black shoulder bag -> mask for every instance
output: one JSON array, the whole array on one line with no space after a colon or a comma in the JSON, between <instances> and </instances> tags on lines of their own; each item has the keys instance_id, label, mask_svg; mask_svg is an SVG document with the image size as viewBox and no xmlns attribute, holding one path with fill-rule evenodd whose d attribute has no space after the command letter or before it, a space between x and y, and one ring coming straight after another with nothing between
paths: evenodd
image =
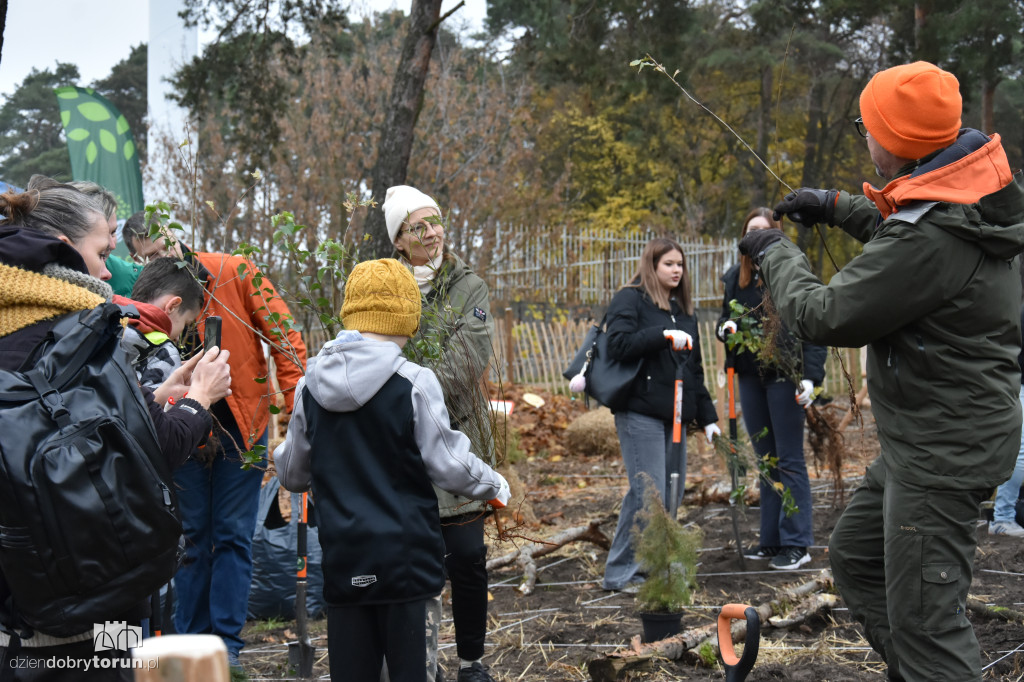
<instances>
[{"instance_id":1,"label":"black shoulder bag","mask_svg":"<svg viewBox=\"0 0 1024 682\"><path fill-rule=\"evenodd\" d=\"M642 363L642 358L628 361L620 361L612 358L608 348L608 340L605 331L605 316L600 323L592 326L569 366L563 373L564 377L574 382L570 386L576 390L582 390L588 396L613 410L623 409L628 401L632 385L639 373Z\"/></svg>"}]
</instances>

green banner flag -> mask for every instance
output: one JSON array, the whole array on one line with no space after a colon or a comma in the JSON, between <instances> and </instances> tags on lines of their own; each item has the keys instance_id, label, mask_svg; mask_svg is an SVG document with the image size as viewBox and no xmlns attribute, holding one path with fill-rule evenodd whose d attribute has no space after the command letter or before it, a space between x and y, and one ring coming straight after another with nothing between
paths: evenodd
<instances>
[{"instance_id":1,"label":"green banner flag","mask_svg":"<svg viewBox=\"0 0 1024 682\"><path fill-rule=\"evenodd\" d=\"M61 113L61 118L67 139L73 178L95 182L114 194L118 201L117 218L122 221L134 213L144 209L144 202L138 154L127 120L110 101L98 94L93 89L68 86L55 89Z\"/></svg>"}]
</instances>

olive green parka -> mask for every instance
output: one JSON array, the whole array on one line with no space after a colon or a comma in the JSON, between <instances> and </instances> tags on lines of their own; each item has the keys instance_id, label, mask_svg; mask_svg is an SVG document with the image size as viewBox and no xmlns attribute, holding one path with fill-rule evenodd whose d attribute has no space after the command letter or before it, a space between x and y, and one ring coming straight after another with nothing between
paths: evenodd
<instances>
[{"instance_id":1,"label":"olive green parka","mask_svg":"<svg viewBox=\"0 0 1024 682\"><path fill-rule=\"evenodd\" d=\"M932 189L937 200L910 199L882 220L877 206L868 197L839 192L833 223L866 244L861 252L826 284L813 275L805 255L786 239L767 250L760 266L781 318L798 337L814 343L850 347L868 346L867 380L883 456L890 474L905 483L940 489L993 487L1009 479L1020 444L1022 414L1018 397L1020 372L1016 359L1021 346L1020 316L1021 292L1018 256L1024 249L1024 188L1014 180L971 204L941 201L942 192ZM903 176L916 175L915 166L904 169ZM915 178L918 185L927 189L928 182Z\"/></svg>"},{"instance_id":2,"label":"olive green parka","mask_svg":"<svg viewBox=\"0 0 1024 682\"><path fill-rule=\"evenodd\" d=\"M494 323L490 313L488 288L485 282L454 254L446 253L429 292L424 295L420 329L412 342L417 345L417 360L434 371L442 387L452 426L468 436L472 444L472 451L481 459L493 467L495 462L489 405L481 386L493 356L492 343ZM441 518L483 511L487 503L453 495L435 486Z\"/></svg>"}]
</instances>

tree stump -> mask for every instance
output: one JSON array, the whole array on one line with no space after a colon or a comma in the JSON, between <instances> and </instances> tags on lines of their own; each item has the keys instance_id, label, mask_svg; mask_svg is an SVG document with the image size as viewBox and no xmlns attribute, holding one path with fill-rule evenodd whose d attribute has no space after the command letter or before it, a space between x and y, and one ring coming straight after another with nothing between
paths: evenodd
<instances>
[{"instance_id":1,"label":"tree stump","mask_svg":"<svg viewBox=\"0 0 1024 682\"><path fill-rule=\"evenodd\" d=\"M190 634L186 635L169 635L145 639L140 647L132 650L133 659L141 661L141 667L135 669L135 682L230 682L230 675L226 648L220 636Z\"/></svg>"}]
</instances>

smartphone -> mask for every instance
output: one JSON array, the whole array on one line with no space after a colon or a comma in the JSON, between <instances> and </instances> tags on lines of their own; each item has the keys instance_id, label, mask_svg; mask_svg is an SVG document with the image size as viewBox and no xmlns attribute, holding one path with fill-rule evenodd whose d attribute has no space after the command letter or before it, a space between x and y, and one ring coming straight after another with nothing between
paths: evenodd
<instances>
[{"instance_id":1,"label":"smartphone","mask_svg":"<svg viewBox=\"0 0 1024 682\"><path fill-rule=\"evenodd\" d=\"M205 319L204 335L204 339L203 343L204 349L209 349L215 346L221 347L221 338L222 320L220 316L211 316Z\"/></svg>"}]
</instances>

